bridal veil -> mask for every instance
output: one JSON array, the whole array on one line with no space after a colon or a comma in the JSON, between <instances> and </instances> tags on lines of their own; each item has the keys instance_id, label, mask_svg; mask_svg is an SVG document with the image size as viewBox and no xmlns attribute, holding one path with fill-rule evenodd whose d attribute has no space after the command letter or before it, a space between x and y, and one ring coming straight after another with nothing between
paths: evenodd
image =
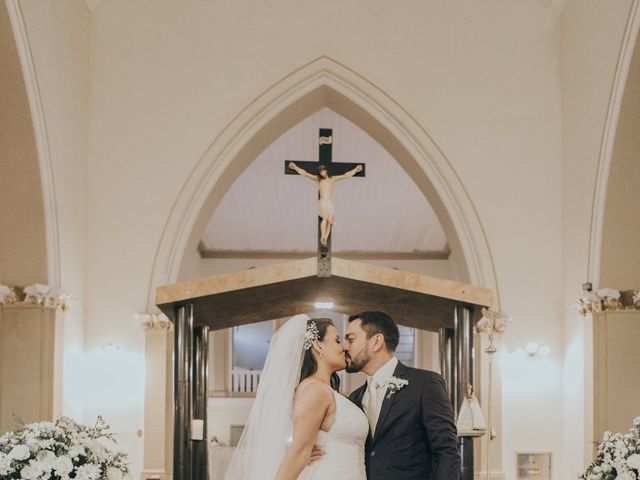
<instances>
[{"instance_id":1,"label":"bridal veil","mask_svg":"<svg viewBox=\"0 0 640 480\"><path fill-rule=\"evenodd\" d=\"M293 430L292 415L294 394L299 381L304 352L303 348L307 322L310 318L306 315L296 315L287 321L273 336L257 392L256 398L239 443L234 453L226 476L227 480L270 480L274 478L285 452Z\"/></svg>"}]
</instances>

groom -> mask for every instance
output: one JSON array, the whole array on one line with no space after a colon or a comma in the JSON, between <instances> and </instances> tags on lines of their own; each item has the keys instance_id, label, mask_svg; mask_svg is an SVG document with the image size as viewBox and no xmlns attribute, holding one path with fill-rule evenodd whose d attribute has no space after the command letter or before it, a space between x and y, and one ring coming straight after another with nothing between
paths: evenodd
<instances>
[{"instance_id":1,"label":"groom","mask_svg":"<svg viewBox=\"0 0 640 480\"><path fill-rule=\"evenodd\" d=\"M369 419L370 431L366 444L367 480L459 480L461 475L461 459L458 449L457 435L450 401L443 378L437 373L408 367L400 363L394 355L399 341L399 330L392 318L383 312L367 311L350 316L345 339L345 353L347 361L347 372L365 372L369 380L351 394L350 399L363 410Z\"/></svg>"}]
</instances>

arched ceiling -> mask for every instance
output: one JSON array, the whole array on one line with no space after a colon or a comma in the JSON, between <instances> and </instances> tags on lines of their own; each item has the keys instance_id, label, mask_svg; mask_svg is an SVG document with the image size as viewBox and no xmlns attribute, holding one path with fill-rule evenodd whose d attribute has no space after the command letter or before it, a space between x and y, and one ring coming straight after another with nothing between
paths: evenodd
<instances>
[{"instance_id":1,"label":"arched ceiling","mask_svg":"<svg viewBox=\"0 0 640 480\"><path fill-rule=\"evenodd\" d=\"M316 189L315 183L302 177L284 174L284 160L318 160L318 132L320 128L331 128L333 132L333 162L365 162L367 177L348 179L338 183L335 190L336 222L333 233L333 252L345 256L375 258L448 258L449 250L445 233L433 209L414 182L387 151L359 127L329 108L323 108L289 129L259 155L229 189L208 223L200 244L201 256L209 258L249 257L254 256L302 257L314 254L317 240Z\"/></svg>"}]
</instances>

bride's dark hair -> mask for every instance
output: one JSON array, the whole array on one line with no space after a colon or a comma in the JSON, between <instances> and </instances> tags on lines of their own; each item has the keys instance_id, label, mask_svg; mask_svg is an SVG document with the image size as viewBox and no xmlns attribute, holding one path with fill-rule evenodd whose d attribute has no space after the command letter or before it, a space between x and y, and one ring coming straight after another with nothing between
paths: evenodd
<instances>
[{"instance_id":1,"label":"bride's dark hair","mask_svg":"<svg viewBox=\"0 0 640 480\"><path fill-rule=\"evenodd\" d=\"M312 353L313 348L309 348L304 354L303 363L301 369L300 382L317 372L317 363ZM307 326L314 322L318 330L318 341L323 341L329 326L334 326L332 320L325 318L315 318L307 321ZM334 372L331 376L331 386L334 390L339 391L340 381L338 374Z\"/></svg>"}]
</instances>

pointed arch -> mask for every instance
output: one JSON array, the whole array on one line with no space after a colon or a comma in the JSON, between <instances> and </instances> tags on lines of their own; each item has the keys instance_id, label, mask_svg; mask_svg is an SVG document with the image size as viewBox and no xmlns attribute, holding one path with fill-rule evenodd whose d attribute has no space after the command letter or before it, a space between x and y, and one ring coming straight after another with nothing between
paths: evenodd
<instances>
[{"instance_id":1,"label":"pointed arch","mask_svg":"<svg viewBox=\"0 0 640 480\"><path fill-rule=\"evenodd\" d=\"M496 274L488 242L474 205L460 178L444 154L427 132L409 112L373 83L347 67L326 56L322 56L297 69L260 94L219 133L191 173L176 199L164 228L155 257L149 287L148 308L154 308L155 287L176 282L184 253L190 248L195 249L208 220L232 183L257 155L288 129L309 115L324 107L330 108L356 124L374 138L392 155L414 180L433 207L446 233L453 254L458 260L463 281L492 289L496 293L495 304L499 305Z\"/></svg>"}]
</instances>

